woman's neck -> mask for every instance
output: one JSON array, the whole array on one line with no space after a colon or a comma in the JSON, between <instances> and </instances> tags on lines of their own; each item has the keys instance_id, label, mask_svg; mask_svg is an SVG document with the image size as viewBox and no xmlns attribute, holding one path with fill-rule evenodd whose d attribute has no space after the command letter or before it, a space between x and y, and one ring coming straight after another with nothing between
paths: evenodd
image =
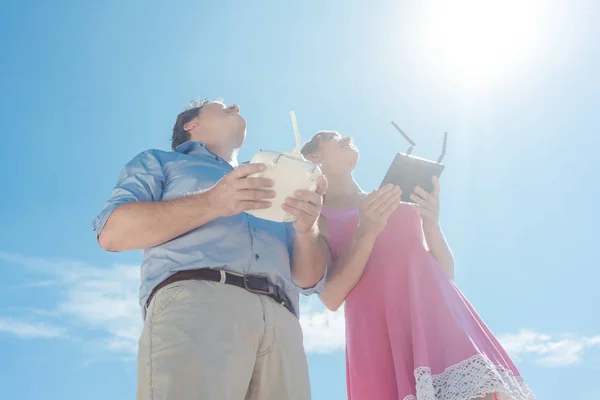
<instances>
[{"instance_id":1,"label":"woman's neck","mask_svg":"<svg viewBox=\"0 0 600 400\"><path fill-rule=\"evenodd\" d=\"M363 192L351 174L338 175L332 174L328 174L328 188L325 197L325 204L330 207L353 207L357 205L357 201L359 197Z\"/></svg>"}]
</instances>

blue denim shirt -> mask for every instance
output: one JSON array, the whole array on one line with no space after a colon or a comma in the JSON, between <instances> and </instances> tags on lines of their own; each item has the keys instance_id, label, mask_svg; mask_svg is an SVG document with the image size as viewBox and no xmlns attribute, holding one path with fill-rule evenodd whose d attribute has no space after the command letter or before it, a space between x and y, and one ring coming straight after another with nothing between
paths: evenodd
<instances>
[{"instance_id":1,"label":"blue denim shirt","mask_svg":"<svg viewBox=\"0 0 600 400\"><path fill-rule=\"evenodd\" d=\"M156 247L145 249L141 271L141 283L139 298L142 314L145 319L145 303L153 289L161 282L178 271L202 268L220 269L243 274L256 274L265 276L285 291L298 317L298 293L311 294L322 290L323 278L314 288L303 289L294 284L291 278L291 259L293 248L294 229L290 223L277 223L257 218L243 212L235 216L219 218L170 241ZM175 152L148 150L136 156L123 169L110 198L92 224L95 231L99 235L110 215L121 204L139 201L158 201L176 199L190 193L209 189L233 169L229 163L209 151L203 143L190 141L178 146Z\"/></svg>"}]
</instances>

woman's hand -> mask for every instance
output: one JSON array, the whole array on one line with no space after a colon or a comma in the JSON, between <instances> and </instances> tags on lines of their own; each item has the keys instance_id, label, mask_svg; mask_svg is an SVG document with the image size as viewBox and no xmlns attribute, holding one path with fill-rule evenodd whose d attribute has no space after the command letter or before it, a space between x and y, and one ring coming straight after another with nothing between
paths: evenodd
<instances>
[{"instance_id":1,"label":"woman's hand","mask_svg":"<svg viewBox=\"0 0 600 400\"><path fill-rule=\"evenodd\" d=\"M421 216L425 228L429 227L431 228L439 226L439 200L440 188L439 181L435 175L432 179L434 188L431 194L430 194L420 187L418 185L410 196L410 199L417 204L412 206Z\"/></svg>"},{"instance_id":2,"label":"woman's hand","mask_svg":"<svg viewBox=\"0 0 600 400\"><path fill-rule=\"evenodd\" d=\"M369 194L359 207L360 215L360 222L359 229L366 235L376 238L384 229L390 216L398 206L401 198L402 192L398 186L389 184L375 190Z\"/></svg>"}]
</instances>

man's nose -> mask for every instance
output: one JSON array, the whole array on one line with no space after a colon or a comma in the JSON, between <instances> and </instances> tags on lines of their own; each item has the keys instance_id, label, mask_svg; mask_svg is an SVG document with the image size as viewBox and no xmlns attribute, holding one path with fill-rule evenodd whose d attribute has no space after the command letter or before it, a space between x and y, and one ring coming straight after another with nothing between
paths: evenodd
<instances>
[{"instance_id":1,"label":"man's nose","mask_svg":"<svg viewBox=\"0 0 600 400\"><path fill-rule=\"evenodd\" d=\"M241 111L240 110L238 105L237 104L233 104L228 107L228 108L237 112Z\"/></svg>"}]
</instances>

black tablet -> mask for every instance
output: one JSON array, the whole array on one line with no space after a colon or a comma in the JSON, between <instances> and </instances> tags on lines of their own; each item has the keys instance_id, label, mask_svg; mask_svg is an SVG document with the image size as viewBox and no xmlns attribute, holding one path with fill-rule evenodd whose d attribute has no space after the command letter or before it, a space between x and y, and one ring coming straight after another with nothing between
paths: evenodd
<instances>
[{"instance_id":1,"label":"black tablet","mask_svg":"<svg viewBox=\"0 0 600 400\"><path fill-rule=\"evenodd\" d=\"M430 194L434 190L432 179L435 176L439 178L445 168L441 162L445 155L447 138L447 131L444 135L442 153L436 162L410 155L415 145L415 144L402 130L393 120L392 123L393 127L406 139L410 146L406 153L398 153L389 168L380 186L381 187L390 183L399 186L402 191L401 201L411 203L410 196L418 185Z\"/></svg>"},{"instance_id":2,"label":"black tablet","mask_svg":"<svg viewBox=\"0 0 600 400\"><path fill-rule=\"evenodd\" d=\"M390 183L399 186L402 191L401 201L412 203L410 196L414 191L415 187L419 186L429 193L433 193L433 184L432 180L433 176L440 177L445 168L443 164L401 153L397 153L383 180L380 187Z\"/></svg>"}]
</instances>

